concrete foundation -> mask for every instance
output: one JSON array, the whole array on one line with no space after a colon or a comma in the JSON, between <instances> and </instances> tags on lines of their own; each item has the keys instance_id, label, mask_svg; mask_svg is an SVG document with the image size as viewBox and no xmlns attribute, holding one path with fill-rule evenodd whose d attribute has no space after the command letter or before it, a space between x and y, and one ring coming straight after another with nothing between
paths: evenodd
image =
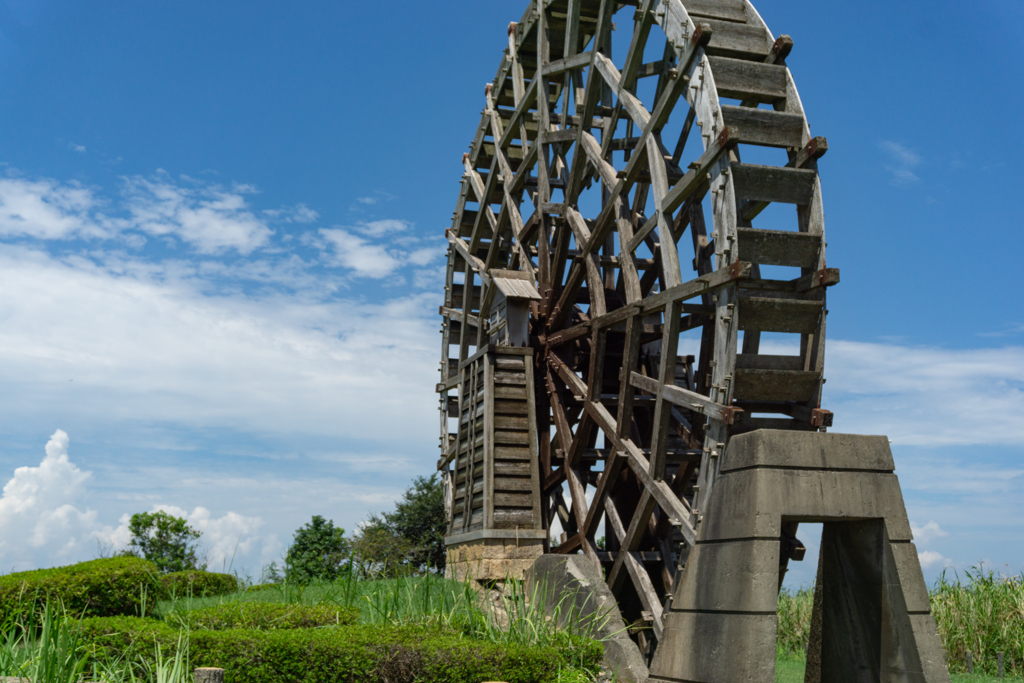
<instances>
[{"instance_id":1,"label":"concrete foundation","mask_svg":"<svg viewBox=\"0 0 1024 683\"><path fill-rule=\"evenodd\" d=\"M760 430L733 437L722 459L706 513L671 605L664 618L664 634L651 665L651 681L735 682L770 683L774 680L777 599L783 525L795 522L824 522L806 683L898 682L946 683L950 680L927 597L927 593L886 438L810 432Z\"/></svg>"},{"instance_id":2,"label":"concrete foundation","mask_svg":"<svg viewBox=\"0 0 1024 683\"><path fill-rule=\"evenodd\" d=\"M544 537L513 537L485 537L471 538L462 542L448 543L447 550L446 575L450 578L460 581L468 580L481 582L500 581L507 579L524 579L527 572L544 551Z\"/></svg>"}]
</instances>

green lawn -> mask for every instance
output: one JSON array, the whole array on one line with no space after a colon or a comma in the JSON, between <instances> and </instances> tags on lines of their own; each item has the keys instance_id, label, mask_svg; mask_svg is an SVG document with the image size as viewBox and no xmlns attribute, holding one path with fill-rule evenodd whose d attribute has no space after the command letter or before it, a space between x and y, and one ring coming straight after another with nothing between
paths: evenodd
<instances>
[{"instance_id":1,"label":"green lawn","mask_svg":"<svg viewBox=\"0 0 1024 683\"><path fill-rule=\"evenodd\" d=\"M776 660L776 673L775 677L776 683L803 683L805 666L804 661L781 658ZM1008 681L1020 681L1020 678L1005 678L1001 679L982 675L951 674L952 683L1004 683Z\"/></svg>"}]
</instances>

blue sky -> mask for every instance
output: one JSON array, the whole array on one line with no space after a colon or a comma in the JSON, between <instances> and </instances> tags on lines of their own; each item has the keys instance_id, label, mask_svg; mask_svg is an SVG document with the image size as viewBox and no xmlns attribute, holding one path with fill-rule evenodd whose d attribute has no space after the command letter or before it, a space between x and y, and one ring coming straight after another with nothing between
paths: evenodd
<instances>
[{"instance_id":1,"label":"blue sky","mask_svg":"<svg viewBox=\"0 0 1024 683\"><path fill-rule=\"evenodd\" d=\"M212 562L258 573L260 566L280 556L295 527L321 513L350 530L371 512L387 508L415 474L429 474L437 457L435 383L445 227L455 203L462 162L505 42L505 26L522 15L521 2L374 3L85 3L0 0L0 443L0 570L47 566L95 556L97 542L123 541L123 515L158 506L181 511L203 529ZM1024 486L1024 327L1019 278L1024 41L1024 11L1019 2L978 1L966 17L961 3L820 3L790 0L756 5L771 29L796 41L790 62L814 134L827 136L831 149L821 163L830 264L842 270L842 283L831 291L825 405L836 413L836 431L889 434L927 576L985 561L995 568L1024 569L1020 508ZM791 574L797 584L813 575L813 555Z\"/></svg>"}]
</instances>

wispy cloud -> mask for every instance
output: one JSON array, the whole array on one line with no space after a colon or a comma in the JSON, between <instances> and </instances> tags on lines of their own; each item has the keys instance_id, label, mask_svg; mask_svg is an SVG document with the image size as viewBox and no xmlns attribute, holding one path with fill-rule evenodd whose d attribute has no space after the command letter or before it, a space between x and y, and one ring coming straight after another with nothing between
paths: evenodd
<instances>
[{"instance_id":1,"label":"wispy cloud","mask_svg":"<svg viewBox=\"0 0 1024 683\"><path fill-rule=\"evenodd\" d=\"M246 254L268 243L272 232L263 220L256 217L247 204L244 195L253 193L254 189L244 185L237 185L229 190L218 185L195 182L184 184L173 183L166 175L159 175L154 178L132 177L124 179L123 195L132 227L154 236L166 236L180 239L202 253L216 253L231 249Z\"/></svg>"},{"instance_id":2,"label":"wispy cloud","mask_svg":"<svg viewBox=\"0 0 1024 683\"><path fill-rule=\"evenodd\" d=\"M69 148L74 151L83 154L87 152L86 146L77 144L69 141Z\"/></svg>"},{"instance_id":3,"label":"wispy cloud","mask_svg":"<svg viewBox=\"0 0 1024 683\"><path fill-rule=\"evenodd\" d=\"M889 156L889 163L883 167L892 175L891 184L898 187L906 186L918 182L919 178L913 171L923 161L919 155L900 143L884 140L879 142L879 147Z\"/></svg>"},{"instance_id":4,"label":"wispy cloud","mask_svg":"<svg viewBox=\"0 0 1024 683\"><path fill-rule=\"evenodd\" d=\"M1024 347L1014 346L990 349L949 349L831 340L828 345L823 406L834 411L837 430L888 435L895 444L922 446L1020 444L1024 441L1024 357Z\"/></svg>"},{"instance_id":5,"label":"wispy cloud","mask_svg":"<svg viewBox=\"0 0 1024 683\"><path fill-rule=\"evenodd\" d=\"M21 236L47 240L80 237L98 238L111 236L112 232L109 226L101 225L93 214L102 205L91 189L75 182L63 183L50 179L30 180L19 178L0 178L0 236L11 237Z\"/></svg>"}]
</instances>

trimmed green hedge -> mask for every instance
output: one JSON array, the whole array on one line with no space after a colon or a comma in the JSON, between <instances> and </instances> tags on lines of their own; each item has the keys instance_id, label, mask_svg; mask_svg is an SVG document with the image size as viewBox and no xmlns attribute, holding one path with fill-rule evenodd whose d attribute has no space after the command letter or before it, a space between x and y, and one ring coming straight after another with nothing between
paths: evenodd
<instances>
[{"instance_id":1,"label":"trimmed green hedge","mask_svg":"<svg viewBox=\"0 0 1024 683\"><path fill-rule=\"evenodd\" d=\"M595 672L603 654L599 642L575 637L567 648L537 647L480 642L438 625L396 626L362 625L356 626L266 631L237 630L217 631L192 631L189 638L190 667L212 666L225 669L225 683L320 683L363 682L398 683L428 681L435 683L477 683L484 680L500 680L512 683L555 683L560 667L583 666ZM101 658L125 655L153 660L157 644L165 657L174 654L181 632L155 620L123 618L83 619L81 626L86 641L94 643L94 657Z\"/></svg>"},{"instance_id":2,"label":"trimmed green hedge","mask_svg":"<svg viewBox=\"0 0 1024 683\"><path fill-rule=\"evenodd\" d=\"M143 586L150 598L159 590L155 565L143 559L132 557L119 557L89 561L64 567L23 572L0 576L0 614L8 615L23 614L35 604L59 599L69 612L76 615L105 616L139 614Z\"/></svg>"},{"instance_id":3,"label":"trimmed green hedge","mask_svg":"<svg viewBox=\"0 0 1024 683\"><path fill-rule=\"evenodd\" d=\"M187 626L192 629L219 630L239 629L252 630L273 630L356 624L359 614L358 610L327 606L315 606L252 602L236 602L197 609L181 613L173 612L165 618L169 624Z\"/></svg>"},{"instance_id":4,"label":"trimmed green hedge","mask_svg":"<svg viewBox=\"0 0 1024 683\"><path fill-rule=\"evenodd\" d=\"M237 579L229 574L190 570L170 573L160 576L160 583L165 597L208 597L229 594L238 591Z\"/></svg>"}]
</instances>

